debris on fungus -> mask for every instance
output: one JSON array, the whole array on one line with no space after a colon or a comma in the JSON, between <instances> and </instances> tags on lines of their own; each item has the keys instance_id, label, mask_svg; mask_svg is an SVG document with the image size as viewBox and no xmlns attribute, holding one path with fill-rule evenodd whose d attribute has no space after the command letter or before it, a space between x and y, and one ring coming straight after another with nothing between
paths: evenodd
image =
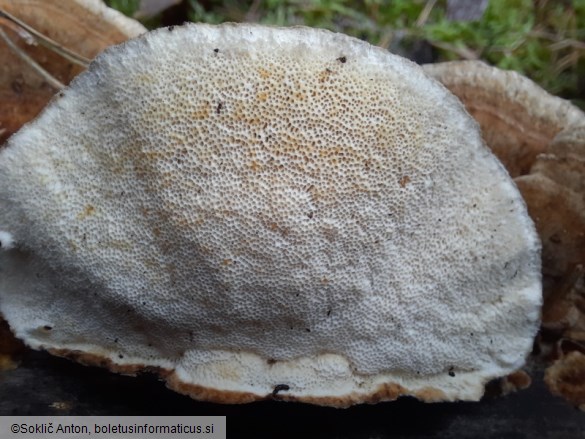
<instances>
[{"instance_id":1,"label":"debris on fungus","mask_svg":"<svg viewBox=\"0 0 585 439\"><path fill-rule=\"evenodd\" d=\"M199 399L232 403L274 398L341 407L411 395L425 401L479 400L488 380L510 374L523 365L538 327L541 302L540 242L520 194L502 165L482 142L479 129L456 98L413 63L353 38L323 30L228 24L217 26L199 24L158 30L107 50L32 122L12 137L0 154L0 230L12 236L14 248L0 252L0 309L16 334L30 346L118 372L158 371L169 387Z\"/></svg>"}]
</instances>

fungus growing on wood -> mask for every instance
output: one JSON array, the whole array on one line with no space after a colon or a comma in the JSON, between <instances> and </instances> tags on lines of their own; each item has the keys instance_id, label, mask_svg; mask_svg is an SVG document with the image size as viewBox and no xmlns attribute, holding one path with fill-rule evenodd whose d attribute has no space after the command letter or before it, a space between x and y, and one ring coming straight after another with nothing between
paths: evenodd
<instances>
[{"instance_id":1,"label":"fungus growing on wood","mask_svg":"<svg viewBox=\"0 0 585 439\"><path fill-rule=\"evenodd\" d=\"M270 398L344 407L355 403L391 400L406 394L426 401L479 400L488 380L514 372L523 364L538 326L541 298L539 242L520 195L504 168L483 144L477 127L458 100L413 63L350 37L321 30L226 24L221 26L193 25L158 30L104 52L35 120L11 138L0 156L0 230L10 237L14 248L0 252L0 308L16 334L32 347L125 373L156 369L171 388L200 399L234 403Z\"/></svg>"}]
</instances>

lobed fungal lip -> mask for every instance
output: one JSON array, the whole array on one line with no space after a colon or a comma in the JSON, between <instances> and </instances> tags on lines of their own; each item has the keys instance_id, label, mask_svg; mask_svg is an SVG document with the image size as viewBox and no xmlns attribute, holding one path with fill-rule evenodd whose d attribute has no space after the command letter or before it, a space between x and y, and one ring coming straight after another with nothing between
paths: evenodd
<instances>
[{"instance_id":1,"label":"lobed fungal lip","mask_svg":"<svg viewBox=\"0 0 585 439\"><path fill-rule=\"evenodd\" d=\"M159 30L108 50L34 121L10 139L0 158L0 230L8 230L20 247L0 254L0 308L17 335L33 347L125 373L145 369L157 371L172 388L196 398L228 403L270 398L342 406L412 395L427 401L480 398L486 380L512 372L523 363L537 328L540 303L539 243L519 193L503 167L483 145L477 127L457 99L410 62L347 36L304 27L286 28L228 24L216 26L198 24Z\"/></svg>"}]
</instances>

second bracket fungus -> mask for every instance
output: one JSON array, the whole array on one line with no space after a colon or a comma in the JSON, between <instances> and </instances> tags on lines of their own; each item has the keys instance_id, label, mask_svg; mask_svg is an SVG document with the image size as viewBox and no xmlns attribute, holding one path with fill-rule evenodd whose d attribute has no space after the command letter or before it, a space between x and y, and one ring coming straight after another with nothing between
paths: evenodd
<instances>
[{"instance_id":1,"label":"second bracket fungus","mask_svg":"<svg viewBox=\"0 0 585 439\"><path fill-rule=\"evenodd\" d=\"M38 115L59 87L55 83L66 84L84 69L79 63L80 59L93 58L105 48L146 32L145 28L139 23L106 6L102 0L0 0L0 72L0 144L4 142L25 123ZM42 40L3 16L7 14L55 43L61 48L77 54L77 63L50 49L41 44ZM40 74L38 69L44 70L45 74Z\"/></svg>"},{"instance_id":2,"label":"second bracket fungus","mask_svg":"<svg viewBox=\"0 0 585 439\"><path fill-rule=\"evenodd\" d=\"M0 155L0 230L12 245L0 253L0 308L16 335L33 347L120 372L157 371L170 387L195 398L221 402L245 402L273 397L341 407L411 395L426 401L479 400L488 380L509 374L523 365L538 327L541 296L539 241L518 190L502 166L482 142L477 126L456 98L412 63L359 40L322 30L227 24L222 26L194 25L158 30L107 50L33 121L12 137Z\"/></svg>"}]
</instances>

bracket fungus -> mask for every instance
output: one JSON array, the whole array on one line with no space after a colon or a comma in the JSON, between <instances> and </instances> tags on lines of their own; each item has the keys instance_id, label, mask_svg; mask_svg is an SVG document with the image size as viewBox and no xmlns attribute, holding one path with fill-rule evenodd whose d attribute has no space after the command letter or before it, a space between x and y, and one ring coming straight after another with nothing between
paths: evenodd
<instances>
[{"instance_id":1,"label":"bracket fungus","mask_svg":"<svg viewBox=\"0 0 585 439\"><path fill-rule=\"evenodd\" d=\"M107 50L33 121L12 137L0 154L0 230L13 247L0 252L0 308L16 335L32 347L120 372L157 371L170 388L199 399L232 403L271 398L342 407L412 395L424 401L479 400L489 379L509 374L523 365L538 327L541 296L539 241L520 194L502 165L482 142L478 127L455 96L411 62L344 35L304 27L284 28L229 24L217 26L199 24L157 30Z\"/></svg>"}]
</instances>

